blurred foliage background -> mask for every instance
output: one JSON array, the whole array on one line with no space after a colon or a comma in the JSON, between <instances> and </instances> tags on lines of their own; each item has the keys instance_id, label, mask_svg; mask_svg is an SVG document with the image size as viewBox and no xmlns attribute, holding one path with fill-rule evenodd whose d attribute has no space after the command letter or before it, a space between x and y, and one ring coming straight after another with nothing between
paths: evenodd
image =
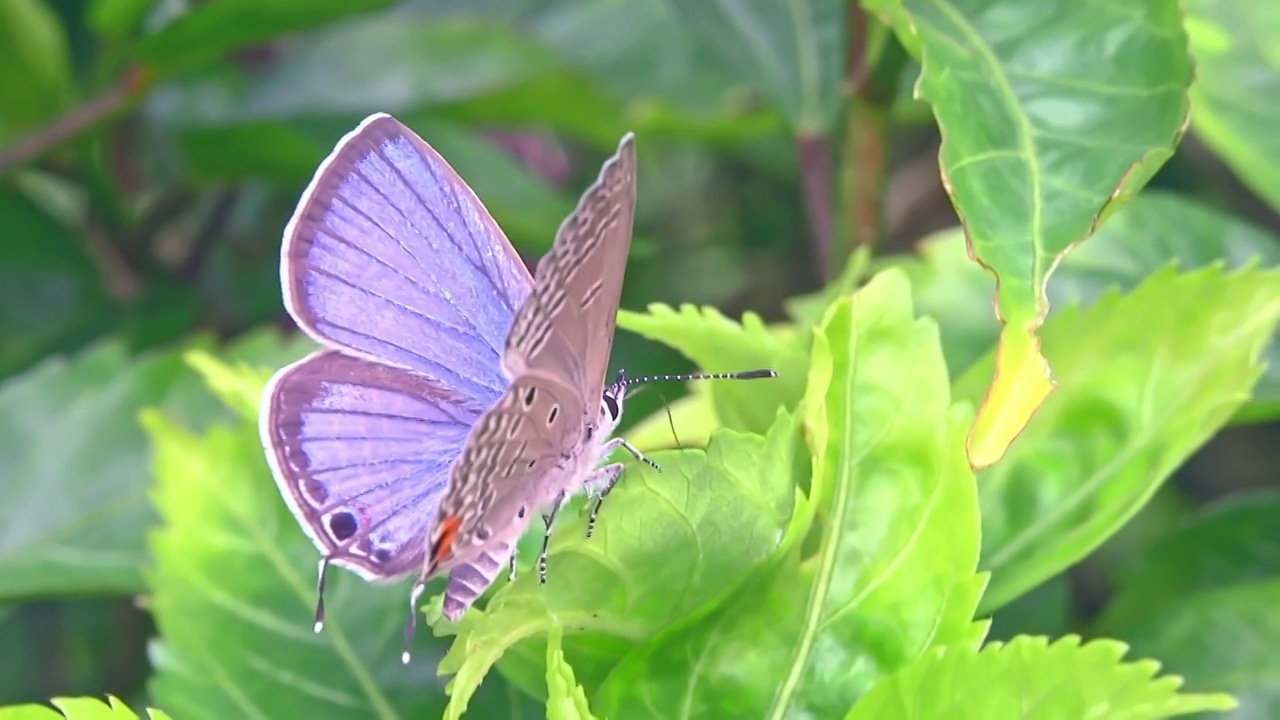
<instances>
[{"instance_id":1,"label":"blurred foliage background","mask_svg":"<svg viewBox=\"0 0 1280 720\"><path fill-rule=\"evenodd\" d=\"M135 416L142 406L157 405L199 427L223 413L184 366L173 348L220 342L235 356L274 366L304 351L280 305L279 235L307 179L338 137L373 110L392 112L430 141L472 185L527 260L547 250L558 225L622 133L634 129L642 146L637 234L623 305L635 309L651 302L714 304L733 317L748 307L770 321L783 319L785 299L816 290L839 272L845 253L826 222L839 184L831 167L839 133L807 132L844 100L838 93L796 102L798 117L786 117L698 27L710 10L655 0L0 0L0 379L0 704L109 691L141 706L153 627L146 610L135 529L154 521L147 497L147 448ZM922 237L958 224L938 172L939 135L928 107L911 98L918 67L887 33L867 38L865 16L853 2L850 45L880 53L873 77L851 51L845 81L865 89L864 123L842 140L872 159L862 180L872 201L864 242L882 256L913 252ZM1229 494L1280 488L1280 424L1228 428L1195 456L1124 532L1080 565L997 614L994 636L1081 631L1110 597L1115 575L1199 507ZM1280 234L1280 215L1241 181L1231 152L1206 150L1195 127L1151 184ZM623 332L614 355L631 372L674 372L689 367L677 354ZM682 392L668 386L637 398L627 417L636 421ZM996 327L987 303L967 310L988 333Z\"/></svg>"}]
</instances>

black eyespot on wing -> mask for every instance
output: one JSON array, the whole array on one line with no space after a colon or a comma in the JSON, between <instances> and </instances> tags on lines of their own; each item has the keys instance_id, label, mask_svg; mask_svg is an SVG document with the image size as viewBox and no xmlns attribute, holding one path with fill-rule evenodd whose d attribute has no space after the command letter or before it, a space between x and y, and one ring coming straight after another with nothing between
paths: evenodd
<instances>
[{"instance_id":1,"label":"black eyespot on wing","mask_svg":"<svg viewBox=\"0 0 1280 720\"><path fill-rule=\"evenodd\" d=\"M555 421L558 416L559 409L558 405L552 407L548 415L547 424L550 425L554 424Z\"/></svg>"},{"instance_id":2,"label":"black eyespot on wing","mask_svg":"<svg viewBox=\"0 0 1280 720\"><path fill-rule=\"evenodd\" d=\"M532 470L535 466L537 461L538 460L534 459L528 462L527 469Z\"/></svg>"},{"instance_id":3,"label":"black eyespot on wing","mask_svg":"<svg viewBox=\"0 0 1280 720\"><path fill-rule=\"evenodd\" d=\"M335 539L340 542L344 541L355 535L358 529L358 524L354 514L344 511L336 513L329 518L328 523L330 531Z\"/></svg>"},{"instance_id":4,"label":"black eyespot on wing","mask_svg":"<svg viewBox=\"0 0 1280 720\"><path fill-rule=\"evenodd\" d=\"M536 397L536 387L529 387L526 391L523 397L523 401L526 408L530 407L534 404Z\"/></svg>"},{"instance_id":5,"label":"black eyespot on wing","mask_svg":"<svg viewBox=\"0 0 1280 720\"><path fill-rule=\"evenodd\" d=\"M385 548L377 548L373 553L374 560L380 563L385 563L389 561L392 555L391 551Z\"/></svg>"},{"instance_id":6,"label":"black eyespot on wing","mask_svg":"<svg viewBox=\"0 0 1280 720\"><path fill-rule=\"evenodd\" d=\"M486 526L482 525L477 527L474 533L476 539L481 542L487 541L491 536L491 530Z\"/></svg>"},{"instance_id":7,"label":"black eyespot on wing","mask_svg":"<svg viewBox=\"0 0 1280 720\"><path fill-rule=\"evenodd\" d=\"M616 398L611 393L607 392L603 396L603 400L610 415L611 419L615 420L619 417L620 411Z\"/></svg>"},{"instance_id":8,"label":"black eyespot on wing","mask_svg":"<svg viewBox=\"0 0 1280 720\"><path fill-rule=\"evenodd\" d=\"M522 519L526 516L527 512L527 508L525 506L521 506L518 511L518 519Z\"/></svg>"}]
</instances>

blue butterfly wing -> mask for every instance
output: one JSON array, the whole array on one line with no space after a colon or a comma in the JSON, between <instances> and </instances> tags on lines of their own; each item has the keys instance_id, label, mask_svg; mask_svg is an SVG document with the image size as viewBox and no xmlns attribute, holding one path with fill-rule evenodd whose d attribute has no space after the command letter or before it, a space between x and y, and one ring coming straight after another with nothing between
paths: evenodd
<instances>
[{"instance_id":1,"label":"blue butterfly wing","mask_svg":"<svg viewBox=\"0 0 1280 720\"><path fill-rule=\"evenodd\" d=\"M390 579L421 569L427 534L449 476L449 468L484 406L427 377L325 349L281 370L270 382L260 428L280 492L318 549L334 562L370 579Z\"/></svg>"},{"instance_id":2,"label":"blue butterfly wing","mask_svg":"<svg viewBox=\"0 0 1280 720\"><path fill-rule=\"evenodd\" d=\"M452 465L478 415L498 398L509 384L499 361L514 314L531 290L532 280L521 260L470 188L428 144L392 117L377 113L344 137L316 172L285 232L280 275L286 307L301 328L328 348L278 372L266 389L260 431L277 484L306 533L327 557L369 579L394 578L421 567L425 542Z\"/></svg>"},{"instance_id":3,"label":"blue butterfly wing","mask_svg":"<svg viewBox=\"0 0 1280 720\"><path fill-rule=\"evenodd\" d=\"M322 344L377 362L423 373L451 388L491 404L509 384L499 362L515 312L529 294L533 282L526 268L482 203L443 158L413 132L388 115L376 113L343 138L315 174L284 234L281 271L286 307L301 327Z\"/></svg>"}]
</instances>

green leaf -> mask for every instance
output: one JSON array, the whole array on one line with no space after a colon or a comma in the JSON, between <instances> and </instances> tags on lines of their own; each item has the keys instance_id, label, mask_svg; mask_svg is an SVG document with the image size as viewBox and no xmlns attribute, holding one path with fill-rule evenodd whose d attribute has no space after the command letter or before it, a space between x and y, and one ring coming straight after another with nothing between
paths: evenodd
<instances>
[{"instance_id":1,"label":"green leaf","mask_svg":"<svg viewBox=\"0 0 1280 720\"><path fill-rule=\"evenodd\" d=\"M1280 639L1280 616L1275 611L1280 605L1280 578L1266 582L1243 583L1212 588L1187 596L1140 617L1122 629L1124 639L1130 642L1136 652L1158 657L1173 671L1183 674L1190 688L1231 692L1239 702L1239 716L1243 718L1270 718L1280 716L1280 655L1275 651Z\"/></svg>"},{"instance_id":2,"label":"green leaf","mask_svg":"<svg viewBox=\"0 0 1280 720\"><path fill-rule=\"evenodd\" d=\"M1160 664L1151 660L1123 663L1126 646L1115 641L1097 640L1082 645L1078 637L1068 636L1050 644L1045 637L1020 636L1007 643L990 643L978 654L960 648L940 649L922 657L870 691L847 716L845 720L897 720L945 718L957 720L1018 717L1039 720L1093 718L1155 719L1206 711L1223 711L1236 707L1228 695L1179 693L1181 679L1175 676L1156 677Z\"/></svg>"},{"instance_id":3,"label":"green leaf","mask_svg":"<svg viewBox=\"0 0 1280 720\"><path fill-rule=\"evenodd\" d=\"M64 109L72 93L72 74L67 39L58 18L43 0L7 0L0 4L0 99L0 144L53 118Z\"/></svg>"},{"instance_id":4,"label":"green leaf","mask_svg":"<svg viewBox=\"0 0 1280 720\"><path fill-rule=\"evenodd\" d=\"M17 410L0 414L0 454L5 464L6 502L0 505L0 525L7 529L0 540L0 598L11 599L40 595L135 594L144 591L142 568L146 561L145 534L156 520L145 494L148 482L146 437L133 419L142 407L160 406L197 426L227 416L184 364L179 352L173 350L131 358L120 344L111 341L71 360L51 359L0 387L0 406ZM224 351L230 356L271 362L301 356L300 346L283 342L273 333L248 338Z\"/></svg>"},{"instance_id":5,"label":"green leaf","mask_svg":"<svg viewBox=\"0 0 1280 720\"><path fill-rule=\"evenodd\" d=\"M1198 80L1192 87L1192 127L1198 137L1227 163L1242 181L1275 209L1280 210L1280 142L1273 130L1280 119L1280 110L1264 99L1280 96L1280 55L1276 49L1276 39L1280 37L1280 9L1273 3L1256 3L1249 0L1189 0L1184 7L1192 53L1195 57Z\"/></svg>"},{"instance_id":6,"label":"green leaf","mask_svg":"<svg viewBox=\"0 0 1280 720\"><path fill-rule=\"evenodd\" d=\"M618 327L663 343L679 351L707 372L732 372L766 368L775 370L779 377L750 381L696 381L711 383L710 394L714 401L716 415L726 427L761 433L772 425L777 406L794 408L804 392L808 337L806 333L791 327L767 328L757 314L747 312L740 324L727 319L714 308L685 304L677 311L666 305L657 303L648 306L647 313L619 310Z\"/></svg>"},{"instance_id":7,"label":"green leaf","mask_svg":"<svg viewBox=\"0 0 1280 720\"><path fill-rule=\"evenodd\" d=\"M85 697L73 698L55 698L50 701L56 710L44 705L31 704L16 706L0 707L0 720L70 720L138 720L139 716L113 696L107 695L107 702L94 698ZM148 720L171 720L166 713L153 709L147 709Z\"/></svg>"},{"instance_id":8,"label":"green leaf","mask_svg":"<svg viewBox=\"0 0 1280 720\"><path fill-rule=\"evenodd\" d=\"M994 577L983 603L984 612L993 610L1075 563L1112 535L1145 504L1162 482L1242 405L1262 371L1258 360L1280 317L1280 270L1245 269L1230 274L1216 267L1180 275L1169 269L1156 273L1126 297L1110 292L1088 310L1069 308L1051 318L1043 332L1045 354L1052 359L1060 386L1002 461L981 476L983 565ZM955 383L958 397L980 398L994 361L990 355Z\"/></svg>"},{"instance_id":9,"label":"green leaf","mask_svg":"<svg viewBox=\"0 0 1280 720\"><path fill-rule=\"evenodd\" d=\"M1069 0L1011 4L991 13L985 0L902 0L903 14L920 41L922 69L916 92L933 106L943 138L941 162L945 183L964 225L975 257L999 278L996 303L1003 329L997 368L968 443L971 462L983 468L1000 457L1053 388L1036 332L1049 308L1044 286L1058 260L1093 232L1113 198L1123 199L1139 190L1171 154L1187 122L1192 65L1178 7L1164 0L1141 0L1108 10ZM900 36L912 32L899 26Z\"/></svg>"},{"instance_id":10,"label":"green leaf","mask_svg":"<svg viewBox=\"0 0 1280 720\"><path fill-rule=\"evenodd\" d=\"M571 666L565 661L561 645L563 629L558 625L553 625L548 629L547 648L547 679L548 691L547 714L548 720L593 720L584 691L576 680Z\"/></svg>"},{"instance_id":11,"label":"green leaf","mask_svg":"<svg viewBox=\"0 0 1280 720\"><path fill-rule=\"evenodd\" d=\"M390 5L393 0L316 0L300 4L292 0L219 0L196 5L161 28L138 45L137 51L141 59L157 70L169 74L210 63L235 49L264 41L283 34L320 26L349 15L371 11Z\"/></svg>"},{"instance_id":12,"label":"green leaf","mask_svg":"<svg viewBox=\"0 0 1280 720\"><path fill-rule=\"evenodd\" d=\"M102 288L97 267L88 252L84 240L21 193L0 188L0 228L4 229L4 242L0 244L0 377L6 377L29 366L49 354L74 349L111 325L113 304Z\"/></svg>"},{"instance_id":13,"label":"green leaf","mask_svg":"<svg viewBox=\"0 0 1280 720\"><path fill-rule=\"evenodd\" d=\"M1280 515L1280 490L1234 495L1207 508L1187 523L1153 545L1143 556L1137 567L1119 577L1119 587L1094 629L1104 634L1127 637L1127 628L1146 622L1151 616L1177 611L1176 607L1195 594L1240 583L1256 583L1280 578L1280 525L1275 521Z\"/></svg>"},{"instance_id":14,"label":"green leaf","mask_svg":"<svg viewBox=\"0 0 1280 720\"><path fill-rule=\"evenodd\" d=\"M1129 292L1149 276L1172 263L1186 271L1221 262L1233 270L1259 258L1266 267L1280 266L1280 239L1270 232L1172 193L1147 190L1121 209L1092 238L1066 257L1049 282L1048 291L1054 315L1073 304L1093 304L1108 288ZM957 229L941 233L922 243L920 257L880 263L903 267L911 275L918 311L939 321L947 362L953 377L960 374L989 351L998 338L999 326L990 313L990 280L979 266L966 260L963 236ZM1252 397L1232 420L1262 420L1280 415L1280 340L1273 339L1266 352L1270 362Z\"/></svg>"},{"instance_id":15,"label":"green leaf","mask_svg":"<svg viewBox=\"0 0 1280 720\"><path fill-rule=\"evenodd\" d=\"M767 0L716 0L712 2L673 2L671 6L710 43L720 50L728 64L735 67L743 80L752 84L788 119L797 135L823 135L835 121L843 95L842 71L845 54L845 3L838 0L792 0L786 3Z\"/></svg>"},{"instance_id":16,"label":"green leaf","mask_svg":"<svg viewBox=\"0 0 1280 720\"><path fill-rule=\"evenodd\" d=\"M976 487L963 453L964 431L971 416L969 409L950 406L946 373L933 321L913 320L909 288L902 273L892 272L875 277L862 291L833 305L817 332L803 411L806 435L813 457L814 476L810 497L819 518L813 534L764 571L727 606L700 623L657 637L627 657L593 698L597 711L607 716L837 717L880 679L933 646L954 644L976 648L986 627L971 621L985 580L977 574L979 520Z\"/></svg>"},{"instance_id":17,"label":"green leaf","mask_svg":"<svg viewBox=\"0 0 1280 720\"><path fill-rule=\"evenodd\" d=\"M565 654L589 695L627 651L674 626L699 620L733 596L759 566L797 537L788 532L796 499L793 467L797 432L795 419L781 413L766 438L724 429L716 431L707 450L659 451L650 456L661 466L661 473L644 466L631 466L603 506L594 538L585 538L585 513L572 514L557 524L550 551L548 585L541 586L536 572L526 571L496 592L484 613L470 612L457 627L435 623L440 631L458 633L452 647L440 666L440 673L455 675L449 684L450 704L446 717L458 718L492 665L502 657L501 671L522 688L535 685L523 679L546 675L543 632L556 623L565 627ZM532 560L537 553L521 553Z\"/></svg>"}]
</instances>

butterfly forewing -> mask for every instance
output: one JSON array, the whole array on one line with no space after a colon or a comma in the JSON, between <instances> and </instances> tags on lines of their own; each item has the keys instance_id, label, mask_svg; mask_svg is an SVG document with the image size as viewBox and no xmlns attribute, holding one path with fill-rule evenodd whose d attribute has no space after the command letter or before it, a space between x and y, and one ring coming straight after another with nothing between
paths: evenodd
<instances>
[{"instance_id":1,"label":"butterfly forewing","mask_svg":"<svg viewBox=\"0 0 1280 720\"><path fill-rule=\"evenodd\" d=\"M516 314L502 359L504 369L512 379L527 375L543 375L567 384L580 393L583 408L594 414L603 390L631 238L636 197L634 136L627 134L622 140L615 155L605 162L595 183L584 194L574 212L562 223L552 248L537 266L533 293Z\"/></svg>"},{"instance_id":2,"label":"butterfly forewing","mask_svg":"<svg viewBox=\"0 0 1280 720\"><path fill-rule=\"evenodd\" d=\"M281 273L286 306L302 328L322 343L375 361L423 372L458 391L492 402L507 386L498 362L515 312L527 296L533 282L523 264L476 196L438 153L408 128L389 116L378 113L347 135L315 174L284 234Z\"/></svg>"}]
</instances>

